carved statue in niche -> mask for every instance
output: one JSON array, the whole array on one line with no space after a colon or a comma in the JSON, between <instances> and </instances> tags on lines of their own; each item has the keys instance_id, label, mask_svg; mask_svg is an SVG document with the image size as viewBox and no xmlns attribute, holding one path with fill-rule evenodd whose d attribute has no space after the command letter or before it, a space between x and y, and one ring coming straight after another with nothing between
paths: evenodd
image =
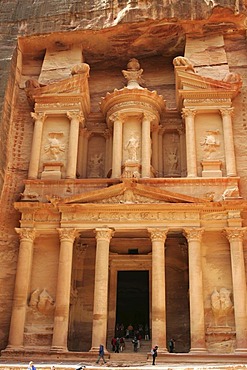
<instances>
[{"instance_id":1,"label":"carved statue in niche","mask_svg":"<svg viewBox=\"0 0 247 370\"><path fill-rule=\"evenodd\" d=\"M137 162L138 160L138 154L137 152L140 145L139 140L136 136L131 136L126 145L125 146L125 150L129 151L128 152L128 160L126 161Z\"/></svg>"},{"instance_id":2,"label":"carved statue in niche","mask_svg":"<svg viewBox=\"0 0 247 370\"><path fill-rule=\"evenodd\" d=\"M44 149L45 153L49 156L51 160L56 161L60 160L59 159L60 154L64 152L65 150L65 145L60 142L60 138L64 136L65 135L61 132L50 132L48 135L48 144L45 145Z\"/></svg>"},{"instance_id":3,"label":"carved statue in niche","mask_svg":"<svg viewBox=\"0 0 247 370\"><path fill-rule=\"evenodd\" d=\"M200 145L202 146L206 156L209 159L211 155L211 153L216 152L217 148L221 145L220 144L219 140L217 140L217 135L219 135L219 130L207 130L206 133L207 133L205 137L201 142Z\"/></svg>"},{"instance_id":4,"label":"carved statue in niche","mask_svg":"<svg viewBox=\"0 0 247 370\"><path fill-rule=\"evenodd\" d=\"M178 157L177 153L178 151L177 147L171 147L167 153L168 165L168 175L170 175L177 174L178 166Z\"/></svg>"},{"instance_id":5,"label":"carved statue in niche","mask_svg":"<svg viewBox=\"0 0 247 370\"><path fill-rule=\"evenodd\" d=\"M221 326L228 326L228 322L227 321L229 317L233 310L233 304L231 300L231 292L227 289L223 287L218 291L215 287L211 297L211 306L214 318L214 323L216 327Z\"/></svg>"},{"instance_id":6,"label":"carved statue in niche","mask_svg":"<svg viewBox=\"0 0 247 370\"><path fill-rule=\"evenodd\" d=\"M31 295L29 303L29 307L43 314L48 315L53 312L54 308L55 308L55 304L54 300L46 290L47 289L43 289L40 293L40 289L36 289Z\"/></svg>"},{"instance_id":7,"label":"carved statue in niche","mask_svg":"<svg viewBox=\"0 0 247 370\"><path fill-rule=\"evenodd\" d=\"M103 154L101 153L97 154L96 152L90 159L89 164L89 177L98 178L103 177Z\"/></svg>"}]
</instances>

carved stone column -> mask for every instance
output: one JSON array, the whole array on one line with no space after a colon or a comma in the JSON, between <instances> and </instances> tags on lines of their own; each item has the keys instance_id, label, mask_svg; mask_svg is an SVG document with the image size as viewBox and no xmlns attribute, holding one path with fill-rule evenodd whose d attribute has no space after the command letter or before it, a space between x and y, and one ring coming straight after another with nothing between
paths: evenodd
<instances>
[{"instance_id":1,"label":"carved stone column","mask_svg":"<svg viewBox=\"0 0 247 370\"><path fill-rule=\"evenodd\" d=\"M150 178L151 150L150 128L150 123L151 117L148 116L144 114L142 121L142 178Z\"/></svg>"},{"instance_id":2,"label":"carved stone column","mask_svg":"<svg viewBox=\"0 0 247 370\"><path fill-rule=\"evenodd\" d=\"M236 352L247 352L247 314L246 309L247 305L246 280L245 264L244 260L243 245L243 238L247 228L226 228L225 233L230 243L231 262L233 290L234 308L236 331Z\"/></svg>"},{"instance_id":3,"label":"carved stone column","mask_svg":"<svg viewBox=\"0 0 247 370\"><path fill-rule=\"evenodd\" d=\"M74 240L76 236L76 230L68 228L61 228L56 230L58 230L60 241L60 248L59 259L58 272L56 294L56 305L54 317L54 324L53 333L52 346L51 350L56 351L67 351L67 339L68 333L69 315L70 299L71 277L72 268L73 246Z\"/></svg>"},{"instance_id":4,"label":"carved stone column","mask_svg":"<svg viewBox=\"0 0 247 370\"><path fill-rule=\"evenodd\" d=\"M98 228L95 230L96 234L97 245L96 250L95 273L94 298L93 318L92 339L92 346L90 351L94 352L98 352L99 347L100 343L106 346L107 322L108 294L108 277L109 273L108 269L109 265L109 249L110 241L113 235L113 230L108 228Z\"/></svg>"},{"instance_id":5,"label":"carved stone column","mask_svg":"<svg viewBox=\"0 0 247 370\"><path fill-rule=\"evenodd\" d=\"M186 137L186 146L187 168L187 177L197 177L197 172L196 153L196 146L195 131L195 127L194 118L196 114L196 111L192 109L187 108L183 108L182 113L183 111L183 118L185 119Z\"/></svg>"},{"instance_id":6,"label":"carved stone column","mask_svg":"<svg viewBox=\"0 0 247 370\"><path fill-rule=\"evenodd\" d=\"M112 165L112 178L117 178L121 177L122 154L122 128L123 124L120 116L116 114L114 121L113 126L114 124L113 131L113 144Z\"/></svg>"},{"instance_id":7,"label":"carved stone column","mask_svg":"<svg viewBox=\"0 0 247 370\"><path fill-rule=\"evenodd\" d=\"M40 159L41 146L43 129L43 124L46 117L45 114L41 113L33 113L32 111L31 115L32 117L35 121L33 135L31 152L28 176L29 179L36 179L38 176L38 174Z\"/></svg>"},{"instance_id":8,"label":"carved stone column","mask_svg":"<svg viewBox=\"0 0 247 370\"><path fill-rule=\"evenodd\" d=\"M229 177L237 175L234 145L232 123L233 108L227 108L223 109L220 109L221 114L222 116L223 128L224 136L225 158L227 176Z\"/></svg>"},{"instance_id":9,"label":"carved stone column","mask_svg":"<svg viewBox=\"0 0 247 370\"><path fill-rule=\"evenodd\" d=\"M201 240L203 232L203 229L197 228L184 228L184 234L187 239L188 243L189 267L189 283L190 305L190 320L191 342L191 347L190 352L206 352L205 336L204 307L203 284L202 267L201 244Z\"/></svg>"},{"instance_id":10,"label":"carved stone column","mask_svg":"<svg viewBox=\"0 0 247 370\"><path fill-rule=\"evenodd\" d=\"M155 171L158 175L159 169L159 134L158 136L159 130L159 126L158 126L154 128L152 132L152 152L151 157L152 161L152 165L155 170Z\"/></svg>"},{"instance_id":11,"label":"carved stone column","mask_svg":"<svg viewBox=\"0 0 247 370\"><path fill-rule=\"evenodd\" d=\"M33 250L33 244L35 236L35 230L30 228L17 228L14 230L19 234L20 242L16 274L15 286L14 293L14 297L11 320L9 335L9 341L8 348L19 348L23 346L23 342L24 330L26 314L27 302L29 291L31 275L32 264Z\"/></svg>"},{"instance_id":12,"label":"carved stone column","mask_svg":"<svg viewBox=\"0 0 247 370\"><path fill-rule=\"evenodd\" d=\"M165 290L165 246L164 246L168 230L168 229L155 229L150 228L148 230L151 236L152 246L152 344L153 346L157 344L159 347L159 352L167 352L166 343L166 313Z\"/></svg>"},{"instance_id":13,"label":"carved stone column","mask_svg":"<svg viewBox=\"0 0 247 370\"><path fill-rule=\"evenodd\" d=\"M66 174L66 178L74 178L76 177L77 155L78 150L79 132L79 125L81 121L82 123L84 119L82 114L78 112L67 112L67 117L71 120L70 124L69 143L68 150L67 165Z\"/></svg>"}]
</instances>

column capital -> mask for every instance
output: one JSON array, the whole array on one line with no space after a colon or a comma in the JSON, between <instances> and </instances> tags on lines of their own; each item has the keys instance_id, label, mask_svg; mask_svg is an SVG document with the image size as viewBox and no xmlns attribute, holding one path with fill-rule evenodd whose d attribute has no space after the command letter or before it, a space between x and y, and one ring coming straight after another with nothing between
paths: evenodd
<instances>
[{"instance_id":1,"label":"column capital","mask_svg":"<svg viewBox=\"0 0 247 370\"><path fill-rule=\"evenodd\" d=\"M57 230L59 234L60 241L69 241L73 242L77 234L77 230L73 228L57 228Z\"/></svg>"},{"instance_id":2,"label":"column capital","mask_svg":"<svg viewBox=\"0 0 247 370\"><path fill-rule=\"evenodd\" d=\"M183 229L183 233L186 238L189 242L192 241L201 241L202 236L204 232L204 230L203 228L199 228L193 227L191 228L185 228Z\"/></svg>"},{"instance_id":3,"label":"column capital","mask_svg":"<svg viewBox=\"0 0 247 370\"><path fill-rule=\"evenodd\" d=\"M228 107L230 108L223 108L219 109L220 112L223 117L226 116L232 116L234 112L234 108L232 107Z\"/></svg>"},{"instance_id":4,"label":"column capital","mask_svg":"<svg viewBox=\"0 0 247 370\"><path fill-rule=\"evenodd\" d=\"M25 240L31 241L33 242L35 238L36 234L36 230L32 228L15 228L16 233L19 235L20 240L24 241Z\"/></svg>"},{"instance_id":5,"label":"column capital","mask_svg":"<svg viewBox=\"0 0 247 370\"><path fill-rule=\"evenodd\" d=\"M96 235L96 240L104 240L109 242L114 234L114 230L110 228L96 228L94 231Z\"/></svg>"},{"instance_id":6,"label":"column capital","mask_svg":"<svg viewBox=\"0 0 247 370\"><path fill-rule=\"evenodd\" d=\"M226 236L229 241L229 242L236 241L242 241L246 232L247 228L245 227L240 228L236 227L228 227L223 230L223 234Z\"/></svg>"},{"instance_id":7,"label":"column capital","mask_svg":"<svg viewBox=\"0 0 247 370\"><path fill-rule=\"evenodd\" d=\"M189 108L183 108L182 111L182 118L192 117L196 117L195 116L197 112L197 110Z\"/></svg>"},{"instance_id":8,"label":"column capital","mask_svg":"<svg viewBox=\"0 0 247 370\"><path fill-rule=\"evenodd\" d=\"M142 122L147 121L151 123L154 119L155 120L156 117L151 113L149 113L145 112L144 114L143 112L142 121Z\"/></svg>"},{"instance_id":9,"label":"column capital","mask_svg":"<svg viewBox=\"0 0 247 370\"><path fill-rule=\"evenodd\" d=\"M169 228L163 228L165 229L159 228L148 228L148 232L150 233L150 237L152 242L154 241L158 241L165 242Z\"/></svg>"},{"instance_id":10,"label":"column capital","mask_svg":"<svg viewBox=\"0 0 247 370\"><path fill-rule=\"evenodd\" d=\"M109 116L109 121L110 121L114 124L116 122L118 122L123 123L124 119L123 115L121 113L117 112L113 113Z\"/></svg>"},{"instance_id":11,"label":"column capital","mask_svg":"<svg viewBox=\"0 0 247 370\"><path fill-rule=\"evenodd\" d=\"M44 113L31 112L31 117L36 121L41 121L43 123L46 117L46 114Z\"/></svg>"},{"instance_id":12,"label":"column capital","mask_svg":"<svg viewBox=\"0 0 247 370\"><path fill-rule=\"evenodd\" d=\"M74 111L69 111L67 112L67 116L71 121L75 121L79 122L84 123L84 116L82 112Z\"/></svg>"}]
</instances>

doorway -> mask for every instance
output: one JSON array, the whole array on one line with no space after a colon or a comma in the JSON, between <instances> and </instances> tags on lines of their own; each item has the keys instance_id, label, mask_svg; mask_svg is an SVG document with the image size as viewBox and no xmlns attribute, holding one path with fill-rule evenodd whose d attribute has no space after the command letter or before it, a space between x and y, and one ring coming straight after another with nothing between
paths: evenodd
<instances>
[{"instance_id":1,"label":"doorway","mask_svg":"<svg viewBox=\"0 0 247 370\"><path fill-rule=\"evenodd\" d=\"M116 317L116 325L115 325L117 332L120 325L125 330L131 324L135 330L139 330L140 327L145 327L145 325L149 325L149 271L118 271L117 276L117 294ZM115 335L119 335L119 333L115 332Z\"/></svg>"},{"instance_id":2,"label":"doorway","mask_svg":"<svg viewBox=\"0 0 247 370\"><path fill-rule=\"evenodd\" d=\"M172 235L167 237L166 244L166 308L167 338L167 343L172 338L175 342L175 352L180 353L185 353L190 351L190 323L189 300L189 277L188 254L188 248L186 239L181 235Z\"/></svg>"}]
</instances>

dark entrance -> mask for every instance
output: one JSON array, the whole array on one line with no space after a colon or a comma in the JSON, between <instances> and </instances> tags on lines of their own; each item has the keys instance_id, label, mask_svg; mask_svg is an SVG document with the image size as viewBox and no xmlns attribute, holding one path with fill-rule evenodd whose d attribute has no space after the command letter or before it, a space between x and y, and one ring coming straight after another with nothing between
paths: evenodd
<instances>
[{"instance_id":1,"label":"dark entrance","mask_svg":"<svg viewBox=\"0 0 247 370\"><path fill-rule=\"evenodd\" d=\"M189 301L189 277L188 254L188 248L186 239L181 235L170 235L166 240L166 269L165 267L166 275L166 312L167 334L167 343L171 337L175 342L175 352L190 352L190 324Z\"/></svg>"},{"instance_id":2,"label":"dark entrance","mask_svg":"<svg viewBox=\"0 0 247 370\"><path fill-rule=\"evenodd\" d=\"M116 321L116 326L123 324L126 329L130 323L135 329L141 324L144 328L147 323L149 326L149 271L118 271L117 282L117 298Z\"/></svg>"}]
</instances>

